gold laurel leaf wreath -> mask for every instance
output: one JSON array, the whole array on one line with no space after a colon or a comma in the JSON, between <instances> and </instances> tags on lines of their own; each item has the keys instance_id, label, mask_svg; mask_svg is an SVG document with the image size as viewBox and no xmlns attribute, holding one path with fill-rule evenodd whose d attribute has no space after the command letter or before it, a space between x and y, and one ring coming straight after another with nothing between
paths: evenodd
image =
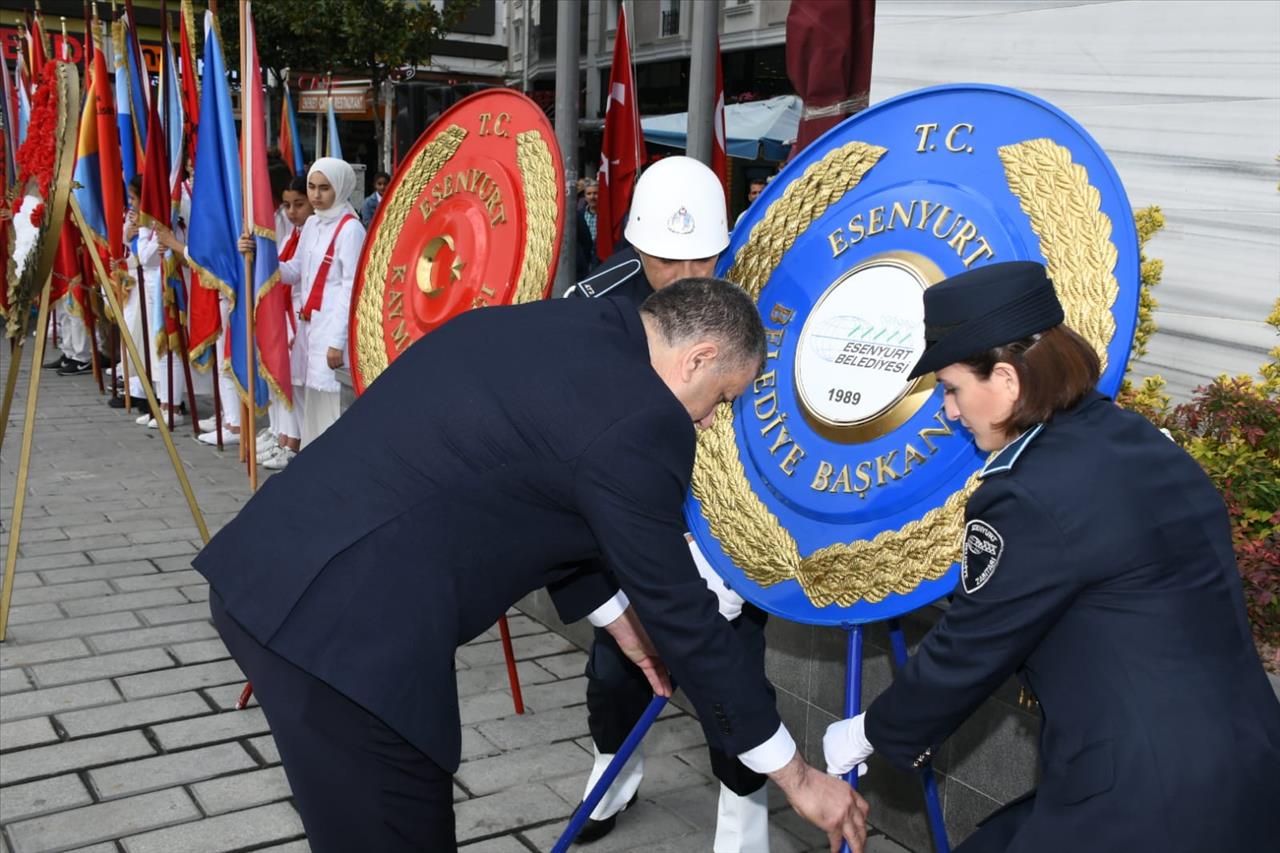
<instances>
[{"instance_id":1,"label":"gold laurel leaf wreath","mask_svg":"<svg viewBox=\"0 0 1280 853\"><path fill-rule=\"evenodd\" d=\"M1104 372L1107 365L1107 348L1115 333L1116 325L1111 310L1120 292L1114 270L1119 252L1111 239L1112 225L1108 216L1100 211L1101 195L1089 182L1086 169L1072 162L1070 150L1042 137L997 149L1010 187L1039 238L1047 269L1064 308L1065 323L1091 343L1097 352Z\"/></svg>"},{"instance_id":2,"label":"gold laurel leaf wreath","mask_svg":"<svg viewBox=\"0 0 1280 853\"><path fill-rule=\"evenodd\" d=\"M541 300L548 284L548 273L556 240L557 200L559 189L550 152L539 130L529 130L516 134L517 161L525 193L526 217L526 240L518 285L512 301L516 304Z\"/></svg>"},{"instance_id":3,"label":"gold laurel leaf wreath","mask_svg":"<svg viewBox=\"0 0 1280 853\"><path fill-rule=\"evenodd\" d=\"M879 602L892 593L907 594L923 581L942 577L959 557L964 505L978 484L976 472L940 506L896 530L883 531L870 540L830 544L801 559L794 539L751 490L734 438L732 408L723 406L713 427L700 434L692 487L712 532L730 558L753 581L765 587L795 577L814 606L849 606L860 600ZM1094 344L1102 356L1116 328L1110 310L1119 292L1113 272L1117 251L1110 240L1111 222L1100 210L1100 194L1088 181L1087 171L1072 162L1069 151L1046 140L1034 140L999 149L1010 187L1030 219L1065 308L1067 322ZM886 150L861 143L849 143L810 167L769 208L739 253L727 277L740 283L756 300L784 252L833 202L851 190Z\"/></svg>"},{"instance_id":4,"label":"gold laurel leaf wreath","mask_svg":"<svg viewBox=\"0 0 1280 853\"><path fill-rule=\"evenodd\" d=\"M358 324L356 351L361 375L366 386L374 381L387 366L389 360L384 341L382 321L385 289L390 270L391 255L420 194L454 155L467 135L467 131L458 125L451 125L425 145L408 165L393 197L387 200L378 229L374 235L365 267L365 275L356 310Z\"/></svg>"}]
</instances>

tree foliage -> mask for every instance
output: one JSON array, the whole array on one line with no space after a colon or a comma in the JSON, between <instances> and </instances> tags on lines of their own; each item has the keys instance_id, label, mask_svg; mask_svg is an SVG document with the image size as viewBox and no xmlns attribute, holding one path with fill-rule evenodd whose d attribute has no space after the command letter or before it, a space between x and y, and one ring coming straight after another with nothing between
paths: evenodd
<instances>
[{"instance_id":1,"label":"tree foliage","mask_svg":"<svg viewBox=\"0 0 1280 853\"><path fill-rule=\"evenodd\" d=\"M253 11L260 61L264 67L280 73L285 68L319 74L327 72L371 80L375 87L400 67L424 64L430 59L433 44L459 20L471 4L468 0L457 0L444 4L444 12L431 2L405 2L401 0L272 0L255 4ZM223 11L221 29L229 64L234 64L239 51L238 24L234 8Z\"/></svg>"}]
</instances>

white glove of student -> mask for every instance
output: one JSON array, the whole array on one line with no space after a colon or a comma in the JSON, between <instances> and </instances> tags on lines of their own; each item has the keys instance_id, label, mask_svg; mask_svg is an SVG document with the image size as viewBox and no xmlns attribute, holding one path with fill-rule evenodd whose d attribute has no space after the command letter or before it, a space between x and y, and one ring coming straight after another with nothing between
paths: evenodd
<instances>
[{"instance_id":1,"label":"white glove of student","mask_svg":"<svg viewBox=\"0 0 1280 853\"><path fill-rule=\"evenodd\" d=\"M865 734L865 714L860 714L852 718L838 721L828 727L823 739L824 756L827 764L827 773L834 775L844 775L857 766L859 777L866 773L866 760L875 751Z\"/></svg>"}]
</instances>

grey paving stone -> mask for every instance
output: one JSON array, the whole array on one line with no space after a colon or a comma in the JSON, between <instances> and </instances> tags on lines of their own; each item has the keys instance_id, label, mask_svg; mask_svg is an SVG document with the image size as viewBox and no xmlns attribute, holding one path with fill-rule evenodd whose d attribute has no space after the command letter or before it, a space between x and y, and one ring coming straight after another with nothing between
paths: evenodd
<instances>
[{"instance_id":1,"label":"grey paving stone","mask_svg":"<svg viewBox=\"0 0 1280 853\"><path fill-rule=\"evenodd\" d=\"M51 620L59 620L65 616L56 603L41 603L21 604L11 605L9 617L9 624L14 626Z\"/></svg>"},{"instance_id":2,"label":"grey paving stone","mask_svg":"<svg viewBox=\"0 0 1280 853\"><path fill-rule=\"evenodd\" d=\"M75 533L78 537L95 536L115 533L125 535L136 532L167 528L165 521L152 515L113 521L104 521L99 523L82 525L75 528Z\"/></svg>"},{"instance_id":3,"label":"grey paving stone","mask_svg":"<svg viewBox=\"0 0 1280 853\"><path fill-rule=\"evenodd\" d=\"M256 763L240 745L235 743L225 743L201 748L180 751L156 757L98 768L87 773L92 788L101 801L189 783L255 767Z\"/></svg>"},{"instance_id":4,"label":"grey paving stone","mask_svg":"<svg viewBox=\"0 0 1280 853\"><path fill-rule=\"evenodd\" d=\"M268 734L264 736L250 739L249 743L251 747L260 757L263 762L269 765L276 765L281 763L279 752L272 736Z\"/></svg>"},{"instance_id":5,"label":"grey paving stone","mask_svg":"<svg viewBox=\"0 0 1280 853\"><path fill-rule=\"evenodd\" d=\"M47 584L60 584L78 581L97 579L109 579L158 573L156 567L148 561L127 561L104 564L90 564L86 558L79 563L65 564L71 567L51 567L39 573L40 578Z\"/></svg>"},{"instance_id":6,"label":"grey paving stone","mask_svg":"<svg viewBox=\"0 0 1280 853\"><path fill-rule=\"evenodd\" d=\"M87 639L88 644L99 652L105 652L207 639L217 636L217 630L205 616L205 621L184 622L115 633L94 635Z\"/></svg>"},{"instance_id":7,"label":"grey paving stone","mask_svg":"<svg viewBox=\"0 0 1280 853\"><path fill-rule=\"evenodd\" d=\"M522 690L526 706L538 711L544 711L556 708L585 704L586 677L579 677L541 684L534 684Z\"/></svg>"},{"instance_id":8,"label":"grey paving stone","mask_svg":"<svg viewBox=\"0 0 1280 853\"><path fill-rule=\"evenodd\" d=\"M464 726L484 721L502 718L514 714L513 699L508 691L492 691L484 693L459 698L460 721Z\"/></svg>"},{"instance_id":9,"label":"grey paving stone","mask_svg":"<svg viewBox=\"0 0 1280 853\"><path fill-rule=\"evenodd\" d=\"M43 585L38 573L29 571L19 572L15 571L13 584L15 589L26 589L37 588Z\"/></svg>"},{"instance_id":10,"label":"grey paving stone","mask_svg":"<svg viewBox=\"0 0 1280 853\"><path fill-rule=\"evenodd\" d=\"M139 611L141 617L148 625L158 625L197 620L209 618L209 607L207 603L192 603Z\"/></svg>"},{"instance_id":11,"label":"grey paving stone","mask_svg":"<svg viewBox=\"0 0 1280 853\"><path fill-rule=\"evenodd\" d=\"M169 646L169 651L184 665L213 661L227 658L231 656L221 639L210 639Z\"/></svg>"},{"instance_id":12,"label":"grey paving stone","mask_svg":"<svg viewBox=\"0 0 1280 853\"><path fill-rule=\"evenodd\" d=\"M513 836L501 836L470 844L464 845L459 848L462 853L528 853L529 849Z\"/></svg>"},{"instance_id":13,"label":"grey paving stone","mask_svg":"<svg viewBox=\"0 0 1280 853\"><path fill-rule=\"evenodd\" d=\"M174 667L173 659L161 649L146 648L128 651L36 665L31 668L38 684L43 687L102 678L109 678L124 675Z\"/></svg>"},{"instance_id":14,"label":"grey paving stone","mask_svg":"<svg viewBox=\"0 0 1280 853\"><path fill-rule=\"evenodd\" d=\"M0 798L0 824L8 824L18 820L73 808L91 803L92 798L80 779L74 773L33 782L5 787Z\"/></svg>"},{"instance_id":15,"label":"grey paving stone","mask_svg":"<svg viewBox=\"0 0 1280 853\"><path fill-rule=\"evenodd\" d=\"M71 512L54 515L45 515L32 518L24 514L23 530L32 529L63 528L73 531L79 525L95 524L106 520L107 516L103 512L85 509L87 510L82 512Z\"/></svg>"},{"instance_id":16,"label":"grey paving stone","mask_svg":"<svg viewBox=\"0 0 1280 853\"><path fill-rule=\"evenodd\" d=\"M698 829L658 804L649 800L642 794L639 800L619 818L612 833L587 848L593 853L617 853L625 851L661 849L683 853L698 853L712 849ZM538 850L550 850L567 826L568 819L545 824L521 833ZM714 829L715 811L713 798L709 819L700 824L704 828ZM683 846L703 843L706 846Z\"/></svg>"},{"instance_id":17,"label":"grey paving stone","mask_svg":"<svg viewBox=\"0 0 1280 853\"><path fill-rule=\"evenodd\" d=\"M190 602L207 602L209 599L209 588L207 583L202 583L194 585L181 587L181 592Z\"/></svg>"},{"instance_id":18,"label":"grey paving stone","mask_svg":"<svg viewBox=\"0 0 1280 853\"><path fill-rule=\"evenodd\" d=\"M139 627L141 624L136 616L129 612L116 612L90 616L64 619L26 625L11 625L8 634L16 642L26 644L55 639L87 635L95 633Z\"/></svg>"},{"instance_id":19,"label":"grey paving stone","mask_svg":"<svg viewBox=\"0 0 1280 853\"><path fill-rule=\"evenodd\" d=\"M68 638L27 645L15 645L9 641L0 646L0 668L28 665L79 657L87 655L91 652L80 638Z\"/></svg>"},{"instance_id":20,"label":"grey paving stone","mask_svg":"<svg viewBox=\"0 0 1280 853\"><path fill-rule=\"evenodd\" d=\"M25 604L66 601L79 598L86 598L112 594L112 590L105 581L96 580L73 583L46 585L25 589L15 594L15 599L21 600Z\"/></svg>"},{"instance_id":21,"label":"grey paving stone","mask_svg":"<svg viewBox=\"0 0 1280 853\"><path fill-rule=\"evenodd\" d=\"M548 671L558 679L571 678L584 674L587 658L586 653L575 652L539 658L535 661L536 665Z\"/></svg>"},{"instance_id":22,"label":"grey paving stone","mask_svg":"<svg viewBox=\"0 0 1280 853\"><path fill-rule=\"evenodd\" d=\"M192 560L194 554L169 557L152 558L151 562L162 572L175 572L192 570ZM211 525L210 527L211 536L214 531Z\"/></svg>"},{"instance_id":23,"label":"grey paving stone","mask_svg":"<svg viewBox=\"0 0 1280 853\"><path fill-rule=\"evenodd\" d=\"M126 853L219 853L303 835L302 821L289 803L277 803L184 824L127 838L121 841Z\"/></svg>"},{"instance_id":24,"label":"grey paving stone","mask_svg":"<svg viewBox=\"0 0 1280 853\"><path fill-rule=\"evenodd\" d=\"M55 719L69 737L75 738L129 728L136 728L154 723L170 721L212 713L210 707L199 694L194 692L186 692L124 702L83 710L57 714Z\"/></svg>"},{"instance_id":25,"label":"grey paving stone","mask_svg":"<svg viewBox=\"0 0 1280 853\"><path fill-rule=\"evenodd\" d=\"M34 717L23 720L12 721L5 720L0 727L0 752L58 741L59 737L48 717Z\"/></svg>"},{"instance_id":26,"label":"grey paving stone","mask_svg":"<svg viewBox=\"0 0 1280 853\"><path fill-rule=\"evenodd\" d=\"M113 585L122 592L137 591L169 587L178 587L199 582L203 580L199 573L193 570L185 571L159 572L149 575L130 577L124 577L113 581Z\"/></svg>"},{"instance_id":27,"label":"grey paving stone","mask_svg":"<svg viewBox=\"0 0 1280 853\"><path fill-rule=\"evenodd\" d=\"M475 759L499 754L501 750L482 735L475 728L464 725L461 729L461 761L469 761Z\"/></svg>"},{"instance_id":28,"label":"grey paving stone","mask_svg":"<svg viewBox=\"0 0 1280 853\"><path fill-rule=\"evenodd\" d=\"M117 685L126 698L131 699L177 692L236 681L241 681L245 678L237 665L231 659L118 678Z\"/></svg>"},{"instance_id":29,"label":"grey paving stone","mask_svg":"<svg viewBox=\"0 0 1280 853\"><path fill-rule=\"evenodd\" d=\"M183 603L186 599L175 589L156 589L130 593L121 593L103 596L95 599L75 600L62 603L62 607L69 616L84 616L114 611L131 610Z\"/></svg>"},{"instance_id":30,"label":"grey paving stone","mask_svg":"<svg viewBox=\"0 0 1280 853\"><path fill-rule=\"evenodd\" d=\"M63 711L107 704L120 701L120 694L109 681L96 681L37 690L14 696L6 697L3 706L5 723L30 717L46 715Z\"/></svg>"},{"instance_id":31,"label":"grey paving stone","mask_svg":"<svg viewBox=\"0 0 1280 853\"><path fill-rule=\"evenodd\" d=\"M54 527L47 527L40 529L28 529L24 518L24 523L21 532L21 542L24 544L37 542L58 541L68 538L66 533L61 529Z\"/></svg>"},{"instance_id":32,"label":"grey paving stone","mask_svg":"<svg viewBox=\"0 0 1280 853\"><path fill-rule=\"evenodd\" d=\"M119 537L120 541L114 544L122 547L106 547L87 550L88 555L93 562L102 563L173 556L196 553L196 548L188 541L156 543L137 545L129 544L124 537Z\"/></svg>"},{"instance_id":33,"label":"grey paving stone","mask_svg":"<svg viewBox=\"0 0 1280 853\"><path fill-rule=\"evenodd\" d=\"M176 788L106 803L93 805L16 823L8 827L15 853L45 853L113 839L198 818L198 809L182 789ZM167 853L176 853L178 848L172 848Z\"/></svg>"},{"instance_id":34,"label":"grey paving stone","mask_svg":"<svg viewBox=\"0 0 1280 853\"><path fill-rule=\"evenodd\" d=\"M28 676L24 670L17 668L0 670L0 695L10 695L21 692L31 690L33 686Z\"/></svg>"},{"instance_id":35,"label":"grey paving stone","mask_svg":"<svg viewBox=\"0 0 1280 853\"><path fill-rule=\"evenodd\" d=\"M211 743L265 733L270 729L260 708L249 708L243 711L231 711L204 717L152 726L152 732L163 749L169 751L197 745Z\"/></svg>"},{"instance_id":36,"label":"grey paving stone","mask_svg":"<svg viewBox=\"0 0 1280 853\"><path fill-rule=\"evenodd\" d=\"M190 787L190 791L203 811L209 815L216 815L289 798L291 791L283 767L270 767L264 769L232 775L197 783Z\"/></svg>"},{"instance_id":37,"label":"grey paving stone","mask_svg":"<svg viewBox=\"0 0 1280 853\"><path fill-rule=\"evenodd\" d=\"M311 853L311 848L305 839L295 841L280 845L273 845L269 847L261 849L260 853ZM522 851L522 853L527 853L527 851Z\"/></svg>"},{"instance_id":38,"label":"grey paving stone","mask_svg":"<svg viewBox=\"0 0 1280 853\"><path fill-rule=\"evenodd\" d=\"M29 545L20 545L20 550L25 556L34 557L65 554L74 552L89 553L92 560L92 552L96 549L118 549L129 544L127 539L121 534L106 534L104 535L71 538L52 542L33 543ZM96 560L96 562L111 562L111 559ZM123 555L117 559L129 558L129 555Z\"/></svg>"},{"instance_id":39,"label":"grey paving stone","mask_svg":"<svg viewBox=\"0 0 1280 853\"><path fill-rule=\"evenodd\" d=\"M32 571L56 570L71 566L82 566L90 563L87 555L80 553L68 553L43 556L20 556L17 562L17 572ZM44 578L46 583L51 582L46 578ZM5 513L6 519L9 514Z\"/></svg>"},{"instance_id":40,"label":"grey paving stone","mask_svg":"<svg viewBox=\"0 0 1280 853\"><path fill-rule=\"evenodd\" d=\"M202 689L201 693L209 699L220 710L233 710L244 688L244 684L237 682L216 687ZM259 705L256 694L250 697L248 707L253 707Z\"/></svg>"},{"instance_id":41,"label":"grey paving stone","mask_svg":"<svg viewBox=\"0 0 1280 853\"><path fill-rule=\"evenodd\" d=\"M558 635L548 632L513 641L513 650L517 660L525 660L572 651L577 648ZM458 657L470 666L480 666L505 662L505 656L500 642L489 642L463 646L458 649Z\"/></svg>"},{"instance_id":42,"label":"grey paving stone","mask_svg":"<svg viewBox=\"0 0 1280 853\"><path fill-rule=\"evenodd\" d=\"M552 709L544 712L528 712L524 715L507 717L480 723L476 726L486 739L503 749L516 749L541 743L546 744L585 736L589 733L586 710L582 707Z\"/></svg>"},{"instance_id":43,"label":"grey paving stone","mask_svg":"<svg viewBox=\"0 0 1280 853\"><path fill-rule=\"evenodd\" d=\"M126 534L129 541L136 544L148 544L162 542L189 541L199 539L199 529L193 526L185 527L168 527L161 529L154 529Z\"/></svg>"},{"instance_id":44,"label":"grey paving stone","mask_svg":"<svg viewBox=\"0 0 1280 853\"><path fill-rule=\"evenodd\" d=\"M20 781L153 754L155 750L140 732L131 731L29 749L6 754L0 765L0 785L9 785Z\"/></svg>"},{"instance_id":45,"label":"grey paving stone","mask_svg":"<svg viewBox=\"0 0 1280 853\"><path fill-rule=\"evenodd\" d=\"M531 746L523 749L513 750L491 758L478 759L461 764L455 776L456 780L475 795L484 795L496 792L508 787L514 779L537 782L560 777L579 769L584 773L590 771L589 761L584 767L584 753L573 743L563 743Z\"/></svg>"},{"instance_id":46,"label":"grey paving stone","mask_svg":"<svg viewBox=\"0 0 1280 853\"><path fill-rule=\"evenodd\" d=\"M520 828L566 818L573 808L543 784L533 783L457 803L455 807L457 838L460 843L503 834Z\"/></svg>"},{"instance_id":47,"label":"grey paving stone","mask_svg":"<svg viewBox=\"0 0 1280 853\"><path fill-rule=\"evenodd\" d=\"M474 667L457 672L457 679L458 696L469 696L477 693L510 689L509 675L505 663L493 665ZM519 661L516 666L522 690L531 685L547 682L555 679L552 675L539 667L532 661Z\"/></svg>"}]
</instances>

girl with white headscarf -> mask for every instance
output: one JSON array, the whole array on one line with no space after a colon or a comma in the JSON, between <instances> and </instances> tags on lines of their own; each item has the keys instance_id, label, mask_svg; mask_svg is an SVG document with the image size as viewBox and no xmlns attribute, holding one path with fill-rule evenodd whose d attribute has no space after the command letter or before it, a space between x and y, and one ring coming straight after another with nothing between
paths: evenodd
<instances>
[{"instance_id":1,"label":"girl with white headscarf","mask_svg":"<svg viewBox=\"0 0 1280 853\"><path fill-rule=\"evenodd\" d=\"M340 413L340 387L333 370L346 364L349 308L354 278L366 231L347 199L355 189L357 180L351 166L341 159L318 158L307 173L307 193L314 213L304 224L294 256L280 264L281 279L293 287L294 303L300 319L295 344L306 348L304 377L293 376L293 382L306 387L301 416L301 447L305 447L337 419Z\"/></svg>"}]
</instances>

